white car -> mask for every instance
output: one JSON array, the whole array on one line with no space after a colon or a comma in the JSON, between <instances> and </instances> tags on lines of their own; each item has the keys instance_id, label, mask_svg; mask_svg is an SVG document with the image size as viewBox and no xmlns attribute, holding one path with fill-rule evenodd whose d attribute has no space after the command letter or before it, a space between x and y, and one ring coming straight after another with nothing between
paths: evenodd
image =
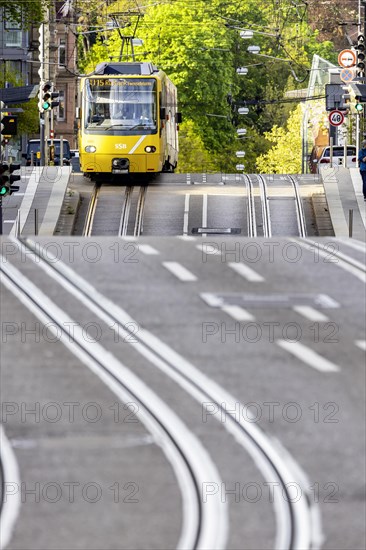
<instances>
[{"instance_id":1,"label":"white car","mask_svg":"<svg viewBox=\"0 0 366 550\"><path fill-rule=\"evenodd\" d=\"M315 146L310 157L309 163L310 171L313 173L319 173L319 167L322 165L330 165L330 146ZM333 146L333 166L344 165L344 146ZM356 147L348 145L347 148L347 168L357 167Z\"/></svg>"}]
</instances>

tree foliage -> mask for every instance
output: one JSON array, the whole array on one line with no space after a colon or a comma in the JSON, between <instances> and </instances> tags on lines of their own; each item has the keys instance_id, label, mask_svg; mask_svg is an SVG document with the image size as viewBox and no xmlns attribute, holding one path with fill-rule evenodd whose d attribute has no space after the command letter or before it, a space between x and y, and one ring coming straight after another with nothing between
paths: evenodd
<instances>
[{"instance_id":1,"label":"tree foliage","mask_svg":"<svg viewBox=\"0 0 366 550\"><path fill-rule=\"evenodd\" d=\"M130 36L140 15L136 36L144 40L144 46L136 51L138 61L152 61L166 72L177 86L180 107L186 124L182 128L180 141L185 165L188 160L187 152L193 142L197 145L197 154L215 163L217 170L223 167L235 167L238 142L235 129L238 125L247 128L250 139L244 141L246 154L246 171L256 171L256 157L272 145L268 137L273 126L275 133L284 126L289 115L288 107L281 103L285 90L306 87L313 54L317 53L333 61L336 55L331 42L318 42L318 33L313 31L307 23L306 3L295 3L290 0L271 2L264 0L191 0L118 0L107 4L96 16L93 10L93 25L105 28L109 20L118 21L121 30L99 32L93 44L85 45L84 38L81 44L82 70L87 73L92 71L98 62L110 59L118 60L121 49L120 32ZM256 32L250 42L240 38L238 30L247 28ZM247 51L248 44L256 44L267 57L255 56ZM249 115L238 115L238 108L249 102ZM243 66L248 67L248 76L237 75L236 69ZM194 154L191 160L195 166L198 160Z\"/></svg>"},{"instance_id":2,"label":"tree foliage","mask_svg":"<svg viewBox=\"0 0 366 550\"><path fill-rule=\"evenodd\" d=\"M273 126L271 131L265 133L265 137L272 146L267 153L259 156L256 162L257 169L263 173L286 174L296 174L301 173L302 149L301 129L302 113L302 106L300 103L291 113L285 127Z\"/></svg>"},{"instance_id":3,"label":"tree foliage","mask_svg":"<svg viewBox=\"0 0 366 550\"><path fill-rule=\"evenodd\" d=\"M14 1L4 0L0 0L0 6L3 10L3 16L6 20L10 20L20 24L23 29L27 29L32 25L36 25L42 22L44 18L45 9L51 2L51 0L20 0Z\"/></svg>"}]
</instances>

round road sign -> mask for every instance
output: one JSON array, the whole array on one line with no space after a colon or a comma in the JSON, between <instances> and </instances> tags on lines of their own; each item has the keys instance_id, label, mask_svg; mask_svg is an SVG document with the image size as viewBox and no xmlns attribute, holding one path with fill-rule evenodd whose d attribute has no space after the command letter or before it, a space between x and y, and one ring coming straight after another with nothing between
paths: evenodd
<instances>
[{"instance_id":1,"label":"round road sign","mask_svg":"<svg viewBox=\"0 0 366 550\"><path fill-rule=\"evenodd\" d=\"M355 71L351 68L342 68L342 70L340 72L340 79L344 82L352 82L355 77Z\"/></svg>"},{"instance_id":2,"label":"round road sign","mask_svg":"<svg viewBox=\"0 0 366 550\"><path fill-rule=\"evenodd\" d=\"M344 121L344 116L342 112L338 110L332 110L328 116L330 124L334 126L340 126Z\"/></svg>"},{"instance_id":3,"label":"round road sign","mask_svg":"<svg viewBox=\"0 0 366 550\"><path fill-rule=\"evenodd\" d=\"M345 68L347 68L355 66L357 61L357 55L355 51L348 49L346 49L341 51L338 57L338 61L339 65Z\"/></svg>"}]
</instances>

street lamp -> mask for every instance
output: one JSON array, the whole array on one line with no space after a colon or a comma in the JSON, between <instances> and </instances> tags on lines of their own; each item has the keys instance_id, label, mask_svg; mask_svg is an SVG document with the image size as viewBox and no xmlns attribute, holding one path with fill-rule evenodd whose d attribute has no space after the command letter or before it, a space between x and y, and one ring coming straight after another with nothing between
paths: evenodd
<instances>
[{"instance_id":1,"label":"street lamp","mask_svg":"<svg viewBox=\"0 0 366 550\"><path fill-rule=\"evenodd\" d=\"M249 53L258 54L260 51L260 46L252 45L248 47L247 50Z\"/></svg>"},{"instance_id":2,"label":"street lamp","mask_svg":"<svg viewBox=\"0 0 366 550\"><path fill-rule=\"evenodd\" d=\"M243 165L245 164L237 164L236 166L236 170L239 171L244 171L245 166Z\"/></svg>"},{"instance_id":3,"label":"street lamp","mask_svg":"<svg viewBox=\"0 0 366 550\"><path fill-rule=\"evenodd\" d=\"M248 68L246 67L240 67L236 69L236 73L242 75L247 75L248 73Z\"/></svg>"},{"instance_id":4,"label":"street lamp","mask_svg":"<svg viewBox=\"0 0 366 550\"><path fill-rule=\"evenodd\" d=\"M241 129L237 129L237 135L240 136L246 135L247 131L247 129L245 128L239 128Z\"/></svg>"},{"instance_id":5,"label":"street lamp","mask_svg":"<svg viewBox=\"0 0 366 550\"><path fill-rule=\"evenodd\" d=\"M254 34L253 30L244 30L240 32L240 37L244 39L249 39L253 37L254 35Z\"/></svg>"},{"instance_id":6,"label":"street lamp","mask_svg":"<svg viewBox=\"0 0 366 550\"><path fill-rule=\"evenodd\" d=\"M243 151L237 151L236 153L236 157L241 158L243 158L245 156L245 152Z\"/></svg>"},{"instance_id":7,"label":"street lamp","mask_svg":"<svg viewBox=\"0 0 366 550\"><path fill-rule=\"evenodd\" d=\"M249 113L249 108L245 107L240 107L238 110L238 114L245 115Z\"/></svg>"}]
</instances>

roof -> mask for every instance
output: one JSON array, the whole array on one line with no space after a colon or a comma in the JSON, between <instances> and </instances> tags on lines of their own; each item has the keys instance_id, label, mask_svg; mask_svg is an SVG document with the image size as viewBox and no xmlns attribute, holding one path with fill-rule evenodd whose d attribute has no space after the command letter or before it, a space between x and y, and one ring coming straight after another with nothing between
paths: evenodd
<instances>
[{"instance_id":1,"label":"roof","mask_svg":"<svg viewBox=\"0 0 366 550\"><path fill-rule=\"evenodd\" d=\"M28 85L30 86L25 86L5 88L0 89L0 100L4 102L6 105L23 103L28 101L33 98L37 95L39 89L39 85Z\"/></svg>"},{"instance_id":2,"label":"roof","mask_svg":"<svg viewBox=\"0 0 366 550\"><path fill-rule=\"evenodd\" d=\"M158 70L155 66L150 63L145 62L143 63L136 63L132 62L128 63L108 62L104 62L97 65L94 74L99 75L111 75L115 74L128 75L148 75L152 74Z\"/></svg>"}]
</instances>

